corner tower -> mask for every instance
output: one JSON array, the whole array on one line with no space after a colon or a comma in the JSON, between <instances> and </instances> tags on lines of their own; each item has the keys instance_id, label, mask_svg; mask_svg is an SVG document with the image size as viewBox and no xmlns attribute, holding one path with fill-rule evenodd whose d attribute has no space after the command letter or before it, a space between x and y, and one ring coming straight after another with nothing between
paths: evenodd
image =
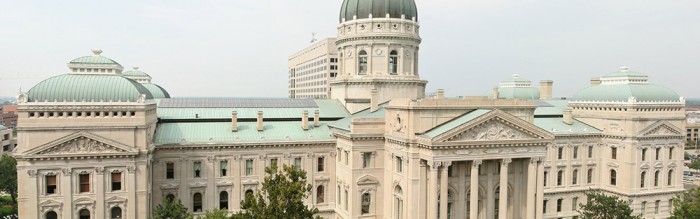
<instances>
[{"instance_id":1,"label":"corner tower","mask_svg":"<svg viewBox=\"0 0 700 219\"><path fill-rule=\"evenodd\" d=\"M331 86L331 98L339 99L351 113L370 107L371 90L376 89L379 93L377 100L382 103L394 99L416 99L423 98L427 81L420 79L418 72L418 55L420 42L418 16L414 0L344 0L341 7L336 45L339 53L339 69L338 76L330 82Z\"/></svg>"}]
</instances>

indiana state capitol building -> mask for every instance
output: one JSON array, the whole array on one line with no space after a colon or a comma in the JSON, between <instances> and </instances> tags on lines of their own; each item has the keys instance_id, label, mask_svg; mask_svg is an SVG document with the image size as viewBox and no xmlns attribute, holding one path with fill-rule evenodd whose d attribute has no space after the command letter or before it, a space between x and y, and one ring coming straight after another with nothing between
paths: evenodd
<instances>
[{"instance_id":1,"label":"indiana state capitol building","mask_svg":"<svg viewBox=\"0 0 700 219\"><path fill-rule=\"evenodd\" d=\"M208 209L223 208L236 213L245 194L257 192L265 175L264 167L274 164L293 165L306 171L314 190L305 203L320 208L320 217L332 218L576 218L577 205L586 201L584 192L593 187L632 201L634 212L648 218L664 218L670 215L672 197L683 191L681 166L685 136L685 100L673 91L651 83L648 76L626 68L592 79L591 85L566 100L552 98L552 81L541 81L537 88L528 80L516 75L502 81L484 96L449 98L440 89L434 98L424 98L427 81L421 79L418 69L420 42L418 18L414 0L374 1L345 0L341 8L337 39L333 45L338 54L326 57L337 72L328 82L330 99L172 98L164 88L151 82L151 76L136 68L127 71L117 62L102 55L101 51L69 61L67 74L47 78L19 97L18 149L19 215L23 218L148 218L156 205L169 198L178 198L198 216Z\"/></svg>"}]
</instances>

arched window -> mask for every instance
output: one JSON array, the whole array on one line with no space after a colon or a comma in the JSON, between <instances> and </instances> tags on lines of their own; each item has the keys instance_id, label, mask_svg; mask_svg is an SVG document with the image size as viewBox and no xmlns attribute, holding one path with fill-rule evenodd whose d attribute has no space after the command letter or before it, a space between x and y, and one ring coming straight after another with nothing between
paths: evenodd
<instances>
[{"instance_id":1,"label":"arched window","mask_svg":"<svg viewBox=\"0 0 700 219\"><path fill-rule=\"evenodd\" d=\"M658 181L659 183L660 172L658 169L656 172L655 170L654 181L654 186L658 186L659 185Z\"/></svg>"},{"instance_id":2,"label":"arched window","mask_svg":"<svg viewBox=\"0 0 700 219\"><path fill-rule=\"evenodd\" d=\"M114 219L118 219L122 218L122 209L119 207L115 207L111 209L111 218Z\"/></svg>"},{"instance_id":3,"label":"arched window","mask_svg":"<svg viewBox=\"0 0 700 219\"><path fill-rule=\"evenodd\" d=\"M201 193L195 193L193 196L193 211L196 212L202 212L202 197Z\"/></svg>"},{"instance_id":4,"label":"arched window","mask_svg":"<svg viewBox=\"0 0 700 219\"><path fill-rule=\"evenodd\" d=\"M563 170L559 170L557 174L557 186L561 186L563 183Z\"/></svg>"},{"instance_id":5,"label":"arched window","mask_svg":"<svg viewBox=\"0 0 700 219\"><path fill-rule=\"evenodd\" d=\"M643 171L641 174L640 183L640 187L643 188L645 187L645 181L646 175L646 171Z\"/></svg>"},{"instance_id":6,"label":"arched window","mask_svg":"<svg viewBox=\"0 0 700 219\"><path fill-rule=\"evenodd\" d=\"M610 184L612 185L616 185L616 171L614 170L610 170Z\"/></svg>"},{"instance_id":7,"label":"arched window","mask_svg":"<svg viewBox=\"0 0 700 219\"><path fill-rule=\"evenodd\" d=\"M47 212L45 216L46 216L46 219L58 219L58 217L57 213L53 211L48 211L50 212Z\"/></svg>"},{"instance_id":8,"label":"arched window","mask_svg":"<svg viewBox=\"0 0 700 219\"><path fill-rule=\"evenodd\" d=\"M577 183L578 174L578 170L576 169L577 170L573 170L572 181L572 185L576 185Z\"/></svg>"},{"instance_id":9,"label":"arched window","mask_svg":"<svg viewBox=\"0 0 700 219\"><path fill-rule=\"evenodd\" d=\"M592 183L592 181L593 169L591 168L592 169L588 169L587 174L587 183L590 183L588 184Z\"/></svg>"},{"instance_id":10,"label":"arched window","mask_svg":"<svg viewBox=\"0 0 700 219\"><path fill-rule=\"evenodd\" d=\"M228 209L228 193L226 191L222 191L220 194L220 201L219 206L220 204L220 209Z\"/></svg>"},{"instance_id":11,"label":"arched window","mask_svg":"<svg viewBox=\"0 0 700 219\"><path fill-rule=\"evenodd\" d=\"M366 75L367 73L367 67L368 59L367 52L363 50L361 50L358 54L358 74L361 75Z\"/></svg>"},{"instance_id":12,"label":"arched window","mask_svg":"<svg viewBox=\"0 0 700 219\"><path fill-rule=\"evenodd\" d=\"M79 219L90 219L90 211L86 209L83 209L79 211Z\"/></svg>"},{"instance_id":13,"label":"arched window","mask_svg":"<svg viewBox=\"0 0 700 219\"><path fill-rule=\"evenodd\" d=\"M401 188L398 184L395 188L394 194L395 196L395 218L403 218L403 197L402 195L403 193Z\"/></svg>"},{"instance_id":14,"label":"arched window","mask_svg":"<svg viewBox=\"0 0 700 219\"><path fill-rule=\"evenodd\" d=\"M247 198L249 196L253 196L254 194L255 193L251 190L247 190L245 193L245 197Z\"/></svg>"},{"instance_id":15,"label":"arched window","mask_svg":"<svg viewBox=\"0 0 700 219\"><path fill-rule=\"evenodd\" d=\"M320 204L325 202L325 187L323 185L319 185L317 188L316 194L316 198L317 204Z\"/></svg>"},{"instance_id":16,"label":"arched window","mask_svg":"<svg viewBox=\"0 0 700 219\"><path fill-rule=\"evenodd\" d=\"M166 199L171 202L175 200L175 196L172 194L170 194L166 196Z\"/></svg>"},{"instance_id":17,"label":"arched window","mask_svg":"<svg viewBox=\"0 0 700 219\"><path fill-rule=\"evenodd\" d=\"M671 170L669 170L668 174L667 185L670 186L672 185L673 172L672 168Z\"/></svg>"},{"instance_id":18,"label":"arched window","mask_svg":"<svg viewBox=\"0 0 700 219\"><path fill-rule=\"evenodd\" d=\"M371 196L369 193L365 193L362 195L361 204L361 214L367 214L370 212Z\"/></svg>"},{"instance_id":19,"label":"arched window","mask_svg":"<svg viewBox=\"0 0 700 219\"><path fill-rule=\"evenodd\" d=\"M398 53L394 50L393 49L390 53L389 58L389 74L393 75L397 75L398 71Z\"/></svg>"}]
</instances>

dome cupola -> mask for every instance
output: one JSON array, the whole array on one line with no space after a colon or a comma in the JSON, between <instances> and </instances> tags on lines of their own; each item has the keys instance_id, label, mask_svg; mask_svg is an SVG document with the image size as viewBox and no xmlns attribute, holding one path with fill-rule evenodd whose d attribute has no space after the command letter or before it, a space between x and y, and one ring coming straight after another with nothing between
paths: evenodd
<instances>
[{"instance_id":1,"label":"dome cupola","mask_svg":"<svg viewBox=\"0 0 700 219\"><path fill-rule=\"evenodd\" d=\"M621 67L619 71L608 74L600 78L601 84L592 86L581 91L572 97L572 102L589 103L633 102L658 103L667 103L682 102L683 100L677 93L670 89L659 85L649 83L647 75L637 72L630 71L628 67Z\"/></svg>"},{"instance_id":2,"label":"dome cupola","mask_svg":"<svg viewBox=\"0 0 700 219\"><path fill-rule=\"evenodd\" d=\"M74 59L68 63L68 65L71 74L120 74L124 68L119 63L107 57L101 55L103 51L99 49L92 49L93 55L85 56Z\"/></svg>"},{"instance_id":3,"label":"dome cupola","mask_svg":"<svg viewBox=\"0 0 700 219\"><path fill-rule=\"evenodd\" d=\"M136 81L140 83L151 83L152 77L146 73L142 71L139 70L139 67L133 67L133 69L131 70L122 72L122 76Z\"/></svg>"},{"instance_id":4,"label":"dome cupola","mask_svg":"<svg viewBox=\"0 0 700 219\"><path fill-rule=\"evenodd\" d=\"M398 18L418 21L418 17L417 8L414 0L344 0L342 4L339 18L339 22L343 22L357 19L376 18Z\"/></svg>"},{"instance_id":5,"label":"dome cupola","mask_svg":"<svg viewBox=\"0 0 700 219\"><path fill-rule=\"evenodd\" d=\"M540 98L540 93L539 89L532 87L532 84L530 80L523 78L521 78L518 74L514 74L512 77L507 79L500 82L498 88L498 99L511 99L534 100ZM492 95L486 95L492 98Z\"/></svg>"}]
</instances>

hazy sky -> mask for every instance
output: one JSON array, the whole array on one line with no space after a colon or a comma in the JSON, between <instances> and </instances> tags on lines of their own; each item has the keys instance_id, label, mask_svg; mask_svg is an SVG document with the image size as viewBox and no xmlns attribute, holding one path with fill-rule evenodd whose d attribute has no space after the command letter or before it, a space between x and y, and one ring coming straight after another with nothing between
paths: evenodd
<instances>
[{"instance_id":1,"label":"hazy sky","mask_svg":"<svg viewBox=\"0 0 700 219\"><path fill-rule=\"evenodd\" d=\"M226 0L110 1L63 1L47 0L13 1L0 0L0 96L16 96L21 86L24 91L50 76L68 73L66 63L75 58L91 54L90 48L101 48L106 56L118 61L127 69L137 66L154 77L154 82L163 86L174 96L285 97L287 90L287 60L289 55L309 45L312 31L320 38L335 36L341 0ZM420 74L423 79L429 80L428 91L444 88L448 96L482 95L500 81L516 73L535 82L545 79L554 80L554 96L569 96L588 86L590 78L612 72L625 65L649 75L651 82L672 88L684 97L700 97L698 83L700 71L700 0L569 0L565 1L483 0L416 0L422 30Z\"/></svg>"}]
</instances>

